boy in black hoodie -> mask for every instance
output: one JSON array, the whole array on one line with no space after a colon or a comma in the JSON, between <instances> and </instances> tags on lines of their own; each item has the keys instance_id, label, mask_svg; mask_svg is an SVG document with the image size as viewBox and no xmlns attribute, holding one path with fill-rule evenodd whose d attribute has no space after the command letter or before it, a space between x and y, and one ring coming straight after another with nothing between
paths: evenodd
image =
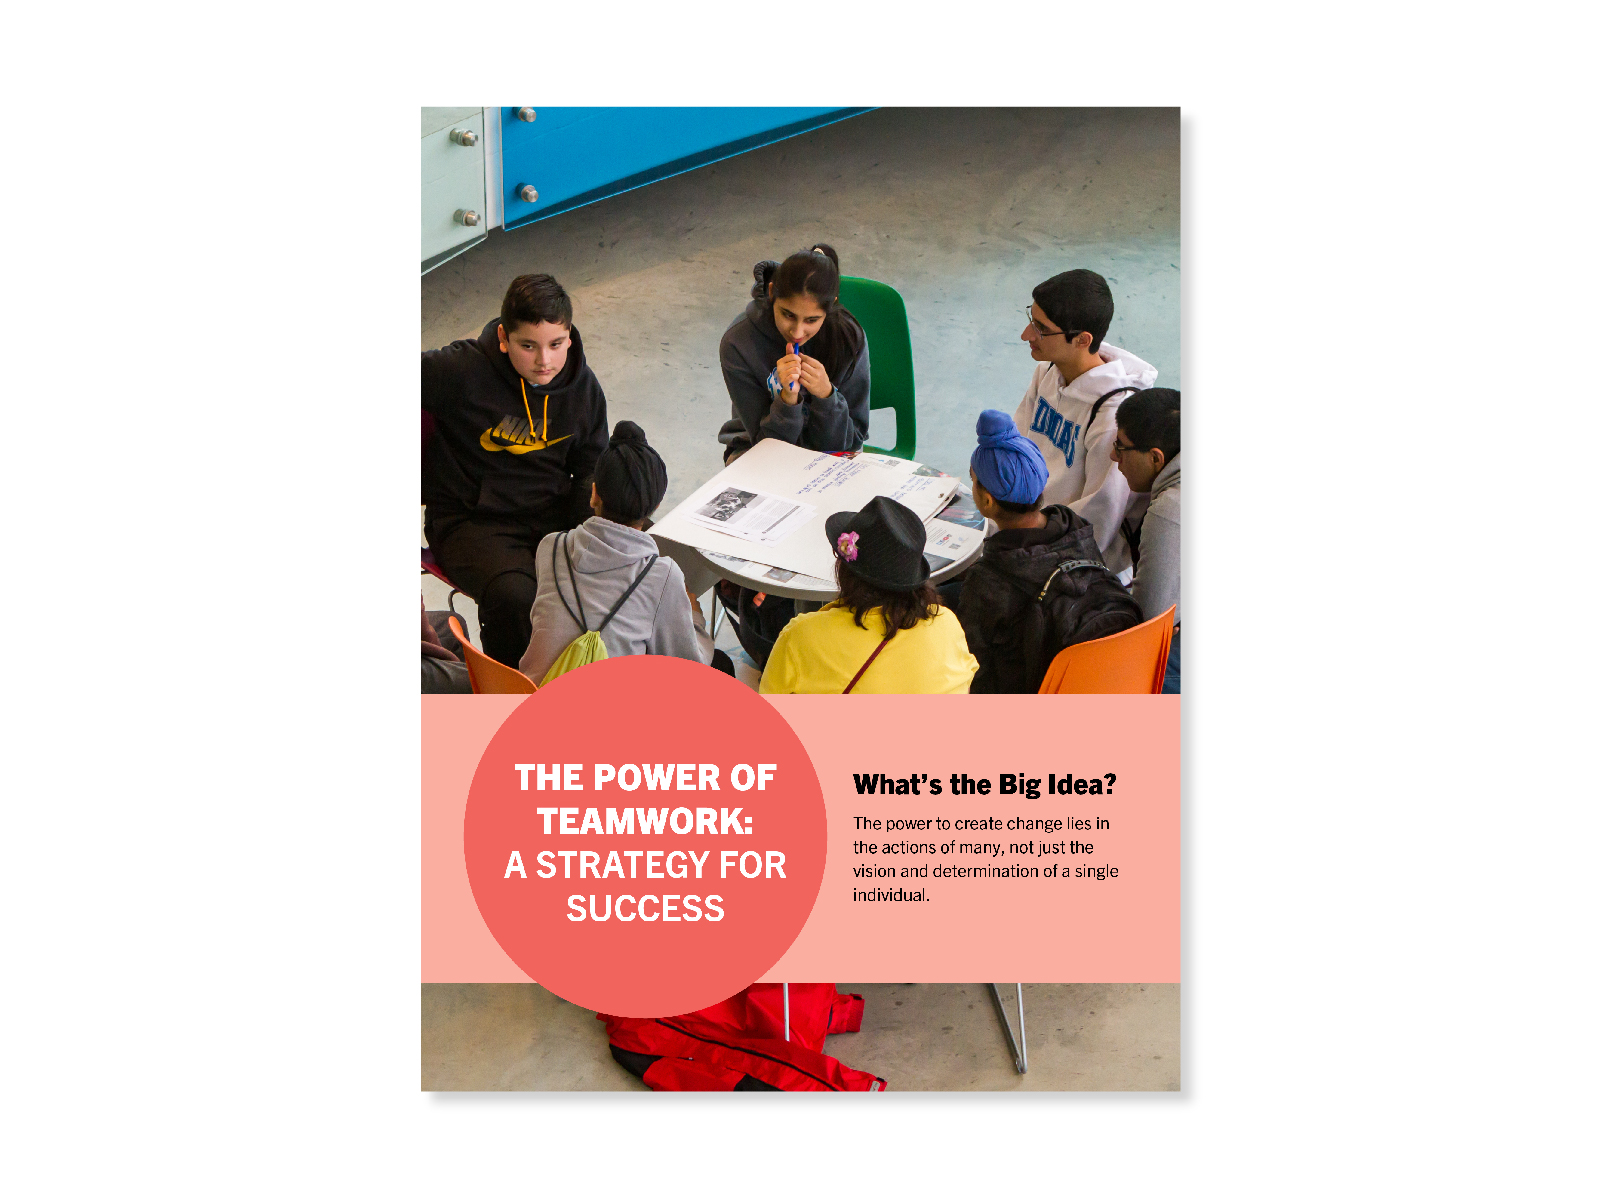
<instances>
[{"instance_id":1,"label":"boy in black hoodie","mask_svg":"<svg viewBox=\"0 0 1601 1199\"><path fill-rule=\"evenodd\" d=\"M515 668L531 637L530 614L536 589L533 551L544 534L574 527L589 516L590 479L597 459L608 443L605 395L587 363L567 293L551 275L535 274L514 278L505 296L500 317L487 323L476 340L461 340L422 355L422 406L436 424L422 456L422 499L427 508L424 533L444 574L477 602L484 653Z\"/></svg>"},{"instance_id":2,"label":"boy in black hoodie","mask_svg":"<svg viewBox=\"0 0 1601 1199\"><path fill-rule=\"evenodd\" d=\"M1100 557L1092 524L1064 505L1040 506L1049 471L1037 446L1020 432L1010 416L997 410L985 410L978 420L979 445L970 460L975 506L1000 528L985 544L981 558L964 575L958 614L970 649L981 665L970 686L971 693L1037 693L1054 656L1067 646L1120 632L1140 624L1140 608Z\"/></svg>"}]
</instances>

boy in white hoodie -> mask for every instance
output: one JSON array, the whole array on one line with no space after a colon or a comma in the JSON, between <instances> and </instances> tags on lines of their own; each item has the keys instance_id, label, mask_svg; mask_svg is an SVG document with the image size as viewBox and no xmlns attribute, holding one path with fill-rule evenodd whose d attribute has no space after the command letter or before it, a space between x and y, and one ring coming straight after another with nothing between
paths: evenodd
<instances>
[{"instance_id":1,"label":"boy in white hoodie","mask_svg":"<svg viewBox=\"0 0 1601 1199\"><path fill-rule=\"evenodd\" d=\"M1035 287L1022 336L1038 366L1013 419L1020 430L1042 450L1049 474L1041 504L1063 504L1093 524L1097 545L1107 565L1127 580L1133 560L1119 530L1131 496L1127 483L1111 462L1110 447L1116 435L1116 408L1128 396L1155 383L1158 370L1136 356L1102 341L1114 314L1113 298L1105 279L1093 271L1079 269L1058 274Z\"/></svg>"}]
</instances>

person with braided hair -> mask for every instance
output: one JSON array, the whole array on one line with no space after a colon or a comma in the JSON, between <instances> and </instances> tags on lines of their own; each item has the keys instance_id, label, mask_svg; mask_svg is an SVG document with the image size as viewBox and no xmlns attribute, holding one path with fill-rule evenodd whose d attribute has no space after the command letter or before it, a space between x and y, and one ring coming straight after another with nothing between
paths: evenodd
<instances>
[{"instance_id":1,"label":"person with braided hair","mask_svg":"<svg viewBox=\"0 0 1601 1199\"><path fill-rule=\"evenodd\" d=\"M763 438L775 437L804 448L828 452L861 449L868 433L870 377L866 335L853 315L839 303L840 260L832 246L818 244L789 256L782 263L763 261L753 267L754 285L745 312L728 327L719 346L720 364L732 404L732 417L719 431L726 464Z\"/></svg>"},{"instance_id":2,"label":"person with braided hair","mask_svg":"<svg viewBox=\"0 0 1601 1199\"><path fill-rule=\"evenodd\" d=\"M535 551L537 589L531 612L532 636L517 668L528 677L540 681L567 647L587 630L598 632L609 657L646 653L680 657L734 672L727 655L714 650L700 611L676 561L660 556L654 539L643 527L666 493L669 478L664 462L636 423L618 421L607 446L596 461L589 490L592 516L577 528L544 537Z\"/></svg>"}]
</instances>

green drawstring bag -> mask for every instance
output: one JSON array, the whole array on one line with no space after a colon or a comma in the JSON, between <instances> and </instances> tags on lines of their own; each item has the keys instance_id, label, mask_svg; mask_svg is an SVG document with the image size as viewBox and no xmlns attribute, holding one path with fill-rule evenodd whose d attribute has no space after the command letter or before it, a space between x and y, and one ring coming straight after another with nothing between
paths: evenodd
<instances>
[{"instance_id":1,"label":"green drawstring bag","mask_svg":"<svg viewBox=\"0 0 1601 1199\"><path fill-rule=\"evenodd\" d=\"M586 631L573 641L552 664L540 683L541 688L550 683L554 678L585 665L608 658L608 653L597 631Z\"/></svg>"},{"instance_id":2,"label":"green drawstring bag","mask_svg":"<svg viewBox=\"0 0 1601 1199\"><path fill-rule=\"evenodd\" d=\"M568 604L554 567L554 552L552 575L558 597L571 618L583 631L553 662L539 685L543 687L559 676L594 662L606 660L609 656L600 634L653 567L660 555L652 555L644 564L638 575L595 630L590 630L586 621L565 531L560 536L560 547L568 568L569 579L574 592L574 605Z\"/></svg>"}]
</instances>

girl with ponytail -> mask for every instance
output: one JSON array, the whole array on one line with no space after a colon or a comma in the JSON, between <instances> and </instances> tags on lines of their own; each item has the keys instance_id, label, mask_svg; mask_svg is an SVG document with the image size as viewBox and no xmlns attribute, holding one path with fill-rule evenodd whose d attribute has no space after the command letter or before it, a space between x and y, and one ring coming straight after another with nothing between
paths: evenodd
<instances>
[{"instance_id":1,"label":"girl with ponytail","mask_svg":"<svg viewBox=\"0 0 1601 1199\"><path fill-rule=\"evenodd\" d=\"M866 336L856 319L839 302L839 258L832 246L818 244L789 256L783 263L764 261L756 264L750 303L722 336L719 359L732 404L732 417L719 432L727 463L765 437L775 437L810 450L832 451L860 449L868 433L869 372Z\"/></svg>"}]
</instances>

